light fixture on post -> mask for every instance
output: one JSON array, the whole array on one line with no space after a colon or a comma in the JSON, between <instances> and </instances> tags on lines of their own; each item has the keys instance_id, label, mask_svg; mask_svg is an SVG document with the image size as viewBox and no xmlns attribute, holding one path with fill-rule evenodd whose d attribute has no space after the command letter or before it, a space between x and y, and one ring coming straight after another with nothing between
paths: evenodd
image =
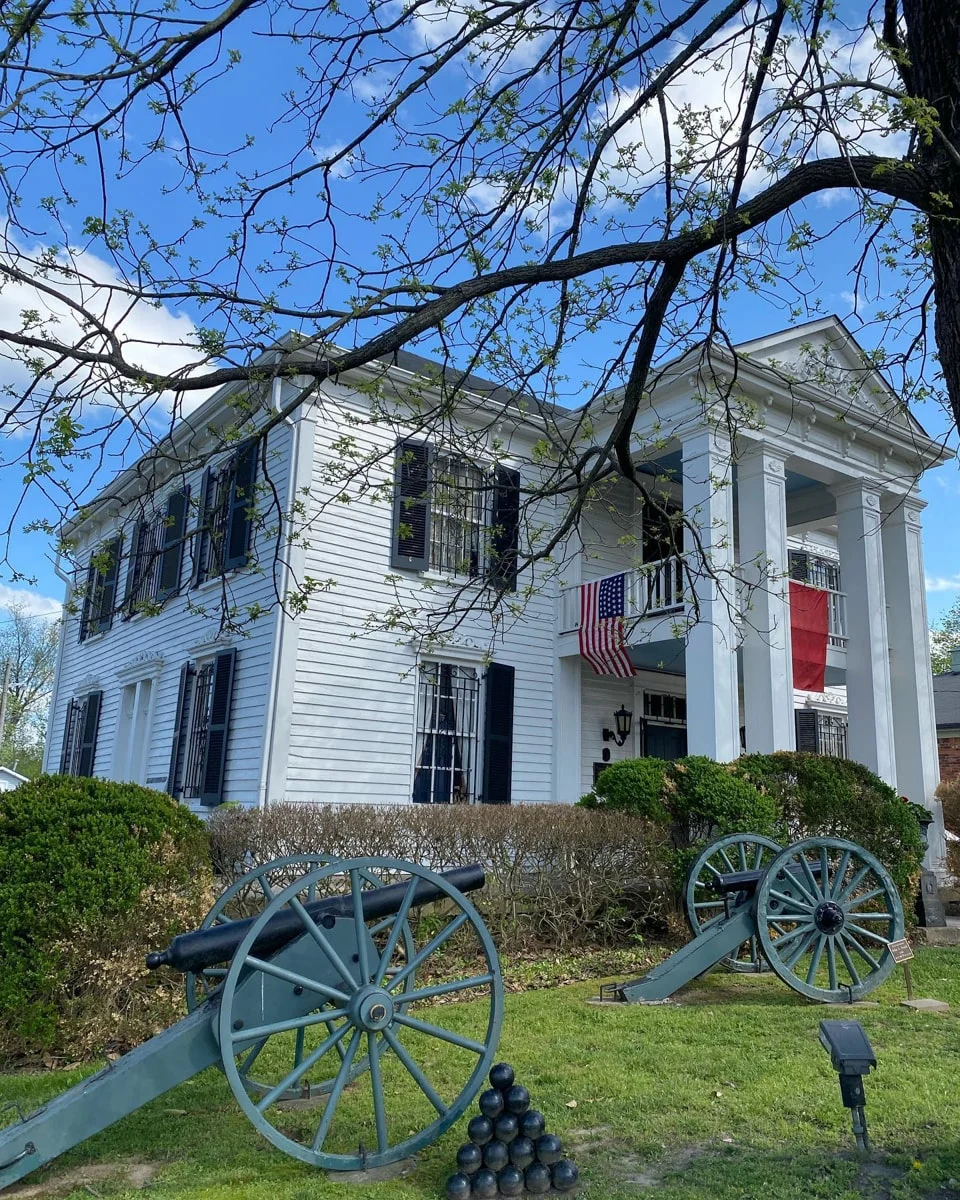
<instances>
[{"instance_id":1,"label":"light fixture on post","mask_svg":"<svg viewBox=\"0 0 960 1200\"><path fill-rule=\"evenodd\" d=\"M613 740L618 746L622 746L630 735L632 726L633 713L622 705L614 714L615 730L604 728L602 732L603 742Z\"/></svg>"}]
</instances>

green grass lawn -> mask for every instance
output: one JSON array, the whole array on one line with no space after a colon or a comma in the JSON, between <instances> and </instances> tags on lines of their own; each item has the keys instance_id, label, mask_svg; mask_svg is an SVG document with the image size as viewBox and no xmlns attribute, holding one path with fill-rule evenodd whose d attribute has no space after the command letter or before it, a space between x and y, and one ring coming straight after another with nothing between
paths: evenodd
<instances>
[{"instance_id":1,"label":"green grass lawn","mask_svg":"<svg viewBox=\"0 0 960 1200\"><path fill-rule=\"evenodd\" d=\"M599 1009L584 1002L598 991L595 983L509 995L500 1049L581 1168L585 1198L615 1200L656 1195L657 1200L731 1200L735 1197L907 1200L960 1197L960 952L921 949L913 966L915 992L951 1002L949 1016L919 1015L898 1007L905 993L901 971L871 997L880 1003L846 1011L806 1002L772 976L742 977L718 971L692 984L676 1005ZM131 1164L146 1167L137 1182L158 1200L421 1200L439 1198L465 1130L465 1120L421 1156L412 1174L389 1182L347 1184L290 1160L263 1140L241 1114L222 1074L210 1069L24 1181L23 1186L41 1184L41 1195L133 1197L146 1194L131 1182ZM867 1079L867 1114L875 1152L865 1163L854 1152L848 1112L841 1107L837 1078L817 1040L818 1022L847 1012L864 1024L879 1059L879 1070ZM0 1101L33 1108L81 1078L83 1071L0 1076ZM400 1081L386 1084L389 1098L403 1110L407 1095Z\"/></svg>"}]
</instances>

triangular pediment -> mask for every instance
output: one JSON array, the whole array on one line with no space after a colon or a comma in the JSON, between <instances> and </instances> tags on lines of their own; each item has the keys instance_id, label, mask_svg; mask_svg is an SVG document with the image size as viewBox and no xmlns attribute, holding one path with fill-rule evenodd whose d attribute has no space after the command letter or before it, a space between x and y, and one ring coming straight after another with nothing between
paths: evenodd
<instances>
[{"instance_id":1,"label":"triangular pediment","mask_svg":"<svg viewBox=\"0 0 960 1200\"><path fill-rule=\"evenodd\" d=\"M918 432L923 431L871 360L839 318L831 316L739 344L736 353L773 372L781 379L818 389L831 398L868 417L881 418L888 423Z\"/></svg>"}]
</instances>

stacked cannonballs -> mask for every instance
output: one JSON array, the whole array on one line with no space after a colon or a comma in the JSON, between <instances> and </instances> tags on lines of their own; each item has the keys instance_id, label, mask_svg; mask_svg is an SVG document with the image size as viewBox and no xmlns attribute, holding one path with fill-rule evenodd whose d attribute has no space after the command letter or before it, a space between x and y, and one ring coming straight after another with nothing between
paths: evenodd
<instances>
[{"instance_id":1,"label":"stacked cannonballs","mask_svg":"<svg viewBox=\"0 0 960 1200\"><path fill-rule=\"evenodd\" d=\"M578 1171L574 1163L564 1157L560 1138L545 1131L544 1115L530 1107L530 1095L526 1088L515 1083L515 1072L509 1064L501 1063L491 1069L489 1079L491 1086L479 1096L480 1115L473 1117L468 1124L469 1142L460 1147L457 1154L458 1171L449 1177L446 1187L447 1200L490 1200L498 1196L515 1197L552 1192L570 1193L577 1187Z\"/></svg>"}]
</instances>

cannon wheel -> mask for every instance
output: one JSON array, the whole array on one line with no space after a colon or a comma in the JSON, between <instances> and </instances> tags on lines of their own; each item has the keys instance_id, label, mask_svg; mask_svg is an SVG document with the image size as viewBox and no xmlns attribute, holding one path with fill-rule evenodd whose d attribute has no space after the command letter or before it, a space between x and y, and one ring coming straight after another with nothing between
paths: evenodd
<instances>
[{"instance_id":1,"label":"cannon wheel","mask_svg":"<svg viewBox=\"0 0 960 1200\"><path fill-rule=\"evenodd\" d=\"M503 1014L503 988L495 947L488 931L468 899L441 876L421 866L388 858L360 858L327 864L286 888L270 901L237 950L223 984L217 1029L224 1070L239 1104L256 1128L279 1149L300 1160L328 1170L359 1170L387 1165L429 1146L460 1118L482 1086L495 1056ZM334 999L339 1007L314 1013L312 1024L335 1022L333 1033L259 1099L247 1090L242 1067L253 1048L304 1024L308 1017L270 1023L261 1039L259 1028L244 1027L234 1012L242 1010L241 986L248 986L251 972L276 973L277 968L252 954L253 943L270 918L288 903L298 911L306 933L320 948L310 975L301 975L302 985ZM274 1107L312 1066L330 1057L337 1071L323 1111L297 1127L289 1112ZM389 969L418 884L425 879L448 897L430 910L427 939L392 976ZM361 899L364 878L384 875L407 877L408 887L397 914L368 927L362 916ZM313 920L297 901L320 884L352 898L354 920L332 929ZM469 954L459 944L453 967L444 970L442 981L404 991L405 982L416 972L438 980L438 951L456 934L468 938ZM414 1005L463 992L470 1005L442 1005L429 1009L430 1020L410 1014ZM410 1084L418 1090L427 1111L422 1128L414 1129L413 1103L397 1101L397 1090L410 1092ZM413 1038L421 1060L432 1056L435 1071L444 1070L446 1099L404 1041ZM445 1008L472 1020L477 1036L470 1037L443 1022ZM370 1070L349 1089L352 1064L364 1043ZM390 932L382 949L374 946L370 935L388 925ZM335 936L349 937L349 946L340 955L331 943ZM364 1148L363 1130L376 1148ZM336 1054L339 1045L347 1047L342 1061ZM350 1109L338 1123L338 1110ZM327 1149L332 1141L342 1149Z\"/></svg>"},{"instance_id":2,"label":"cannon wheel","mask_svg":"<svg viewBox=\"0 0 960 1200\"><path fill-rule=\"evenodd\" d=\"M765 868L782 849L776 842L760 834L744 833L725 836L708 845L696 859L687 875L684 898L685 915L694 937L723 919L726 911L722 894L709 890L709 884L722 875ZM729 970L742 973L756 973L769 969L756 937L752 937L721 961Z\"/></svg>"},{"instance_id":3,"label":"cannon wheel","mask_svg":"<svg viewBox=\"0 0 960 1200\"><path fill-rule=\"evenodd\" d=\"M898 890L888 872L876 858L855 843L833 838L812 838L786 848L774 859L757 890L755 908L760 946L775 973L793 989L812 999L830 1003L848 1003L863 997L885 980L896 965L887 945L904 937L904 918Z\"/></svg>"},{"instance_id":4,"label":"cannon wheel","mask_svg":"<svg viewBox=\"0 0 960 1200\"><path fill-rule=\"evenodd\" d=\"M256 866L238 879L219 896L202 922L200 930L258 915L284 887L308 873L337 860L321 855L290 855ZM220 964L197 973L187 972L185 976L186 1000L188 1013L203 1004L222 983L228 972L228 964ZM271 1088L247 1072L245 1077L248 1090L262 1095ZM311 1093L321 1095L329 1093L333 1079L311 1084ZM304 1050L303 1035L296 1038L294 1049L294 1066L298 1066L302 1059ZM368 1059L364 1056L357 1060L350 1079L362 1074L368 1065ZM409 928L404 924L403 943L408 955L412 956L413 946ZM284 1099L300 1098L300 1088L291 1091ZM307 897L308 902L317 898L315 885ZM407 981L408 989L415 984L412 975Z\"/></svg>"}]
</instances>

